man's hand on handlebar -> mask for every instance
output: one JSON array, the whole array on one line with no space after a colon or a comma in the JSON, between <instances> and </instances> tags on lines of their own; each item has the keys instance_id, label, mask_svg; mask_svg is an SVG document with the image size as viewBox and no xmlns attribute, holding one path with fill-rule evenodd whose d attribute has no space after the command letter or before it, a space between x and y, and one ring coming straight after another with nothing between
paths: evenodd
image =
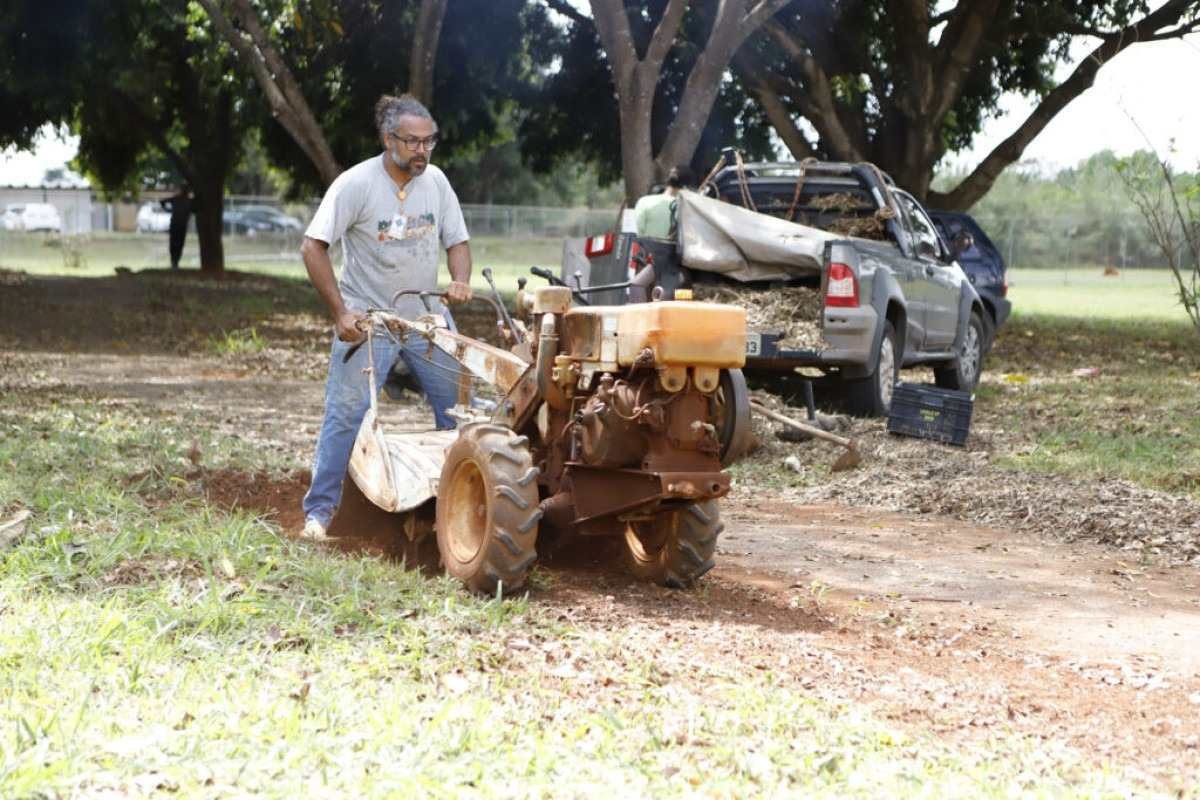
<instances>
[{"instance_id":1,"label":"man's hand on handlebar","mask_svg":"<svg viewBox=\"0 0 1200 800\"><path fill-rule=\"evenodd\" d=\"M365 333L361 324L365 322L367 316L357 311L345 310L335 318L335 328L338 338L342 341L349 343L361 342L365 337Z\"/></svg>"},{"instance_id":2,"label":"man's hand on handlebar","mask_svg":"<svg viewBox=\"0 0 1200 800\"><path fill-rule=\"evenodd\" d=\"M445 295L445 300L451 304L458 304L468 302L472 297L472 291L469 283L458 281L452 281L448 286Z\"/></svg>"}]
</instances>

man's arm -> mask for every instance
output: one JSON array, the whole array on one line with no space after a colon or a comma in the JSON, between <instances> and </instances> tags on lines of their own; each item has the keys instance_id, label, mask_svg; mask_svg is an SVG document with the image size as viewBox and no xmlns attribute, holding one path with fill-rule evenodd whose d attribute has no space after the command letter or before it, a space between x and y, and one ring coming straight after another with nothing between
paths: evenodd
<instances>
[{"instance_id":1,"label":"man's arm","mask_svg":"<svg viewBox=\"0 0 1200 800\"><path fill-rule=\"evenodd\" d=\"M464 241L447 248L447 255L448 267L451 278L451 282L447 290L447 300L452 303L458 303L465 302L471 299L472 293L469 283L472 269L472 260L468 241Z\"/></svg>"},{"instance_id":2,"label":"man's arm","mask_svg":"<svg viewBox=\"0 0 1200 800\"><path fill-rule=\"evenodd\" d=\"M311 282L326 305L334 321L337 335L344 342L358 342L364 338L364 334L357 327L358 321L364 318L362 314L348 310L345 305L336 281L331 260L328 253L329 244L321 240L306 236L300 250Z\"/></svg>"}]
</instances>

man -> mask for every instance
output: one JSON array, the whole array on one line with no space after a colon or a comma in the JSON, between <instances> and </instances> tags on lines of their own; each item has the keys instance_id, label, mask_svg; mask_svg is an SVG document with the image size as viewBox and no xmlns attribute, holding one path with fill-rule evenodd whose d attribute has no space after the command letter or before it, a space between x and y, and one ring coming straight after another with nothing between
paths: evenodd
<instances>
[{"instance_id":1,"label":"man","mask_svg":"<svg viewBox=\"0 0 1200 800\"><path fill-rule=\"evenodd\" d=\"M177 270L185 242L191 211L192 199L189 185L185 182L176 194L169 198L159 202L163 209L170 212L169 229L169 253L172 270Z\"/></svg>"},{"instance_id":2,"label":"man","mask_svg":"<svg viewBox=\"0 0 1200 800\"><path fill-rule=\"evenodd\" d=\"M451 280L446 297L453 304L471 299L469 282L472 265L467 230L457 198L443 172L428 162L438 139L436 125L428 110L412 96L383 96L376 104L375 122L384 152L360 163L340 175L328 189L306 233L301 251L309 276L333 318L335 332L326 389L324 417L315 452L311 486L303 501L306 538L322 539L337 508L356 433L369 405L365 346L344 363L346 351L366 337L359 325L367 308L388 308L395 293L403 289L437 290L439 246L446 249ZM440 430L455 427L447 411L456 403L458 363L415 335L398 345L384 335L372 338L377 387L399 357L422 388ZM402 297L393 308L398 315L412 319L427 312L416 295ZM335 280L328 246L340 240L345 261L340 282Z\"/></svg>"},{"instance_id":3,"label":"man","mask_svg":"<svg viewBox=\"0 0 1200 800\"><path fill-rule=\"evenodd\" d=\"M682 189L689 184L689 175L686 167L675 167L669 172L666 187L662 193L651 194L640 198L635 206L635 223L638 236L667 239L675 228L675 219L677 202L676 198Z\"/></svg>"}]
</instances>

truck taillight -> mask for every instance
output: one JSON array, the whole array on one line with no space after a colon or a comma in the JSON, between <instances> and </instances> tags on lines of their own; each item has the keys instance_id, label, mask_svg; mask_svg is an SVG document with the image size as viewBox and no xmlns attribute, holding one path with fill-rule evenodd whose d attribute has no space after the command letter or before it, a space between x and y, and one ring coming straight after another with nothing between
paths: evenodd
<instances>
[{"instance_id":1,"label":"truck taillight","mask_svg":"<svg viewBox=\"0 0 1200 800\"><path fill-rule=\"evenodd\" d=\"M1003 280L1000 293L1002 297L1007 297L1009 286L1006 275Z\"/></svg>"},{"instance_id":2,"label":"truck taillight","mask_svg":"<svg viewBox=\"0 0 1200 800\"><path fill-rule=\"evenodd\" d=\"M857 279L852 269L846 264L835 262L830 265L825 302L826 306L841 307L859 307L859 289Z\"/></svg>"},{"instance_id":3,"label":"truck taillight","mask_svg":"<svg viewBox=\"0 0 1200 800\"><path fill-rule=\"evenodd\" d=\"M613 250L615 236L611 233L590 237L586 240L585 249L585 256L589 258L610 254Z\"/></svg>"}]
</instances>

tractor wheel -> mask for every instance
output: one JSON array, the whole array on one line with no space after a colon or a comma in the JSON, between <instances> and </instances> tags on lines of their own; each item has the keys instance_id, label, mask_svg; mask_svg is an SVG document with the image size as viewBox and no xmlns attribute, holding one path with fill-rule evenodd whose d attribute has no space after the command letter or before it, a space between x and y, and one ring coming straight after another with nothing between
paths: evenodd
<instances>
[{"instance_id":1,"label":"tractor wheel","mask_svg":"<svg viewBox=\"0 0 1200 800\"><path fill-rule=\"evenodd\" d=\"M438 548L446 571L463 582L471 590L485 594L510 593L521 587L536 556L536 542L540 517L537 477L540 471L532 464L527 438L499 425L478 422L461 428L458 437L448 450L441 474L436 506L436 532Z\"/></svg>"},{"instance_id":2,"label":"tractor wheel","mask_svg":"<svg viewBox=\"0 0 1200 800\"><path fill-rule=\"evenodd\" d=\"M628 523L625 532L626 551L632 573L639 579L653 582L672 588L684 588L690 586L714 566L713 557L718 536L723 529L716 501L711 500L688 506L676 512L658 515L650 521Z\"/></svg>"}]
</instances>

